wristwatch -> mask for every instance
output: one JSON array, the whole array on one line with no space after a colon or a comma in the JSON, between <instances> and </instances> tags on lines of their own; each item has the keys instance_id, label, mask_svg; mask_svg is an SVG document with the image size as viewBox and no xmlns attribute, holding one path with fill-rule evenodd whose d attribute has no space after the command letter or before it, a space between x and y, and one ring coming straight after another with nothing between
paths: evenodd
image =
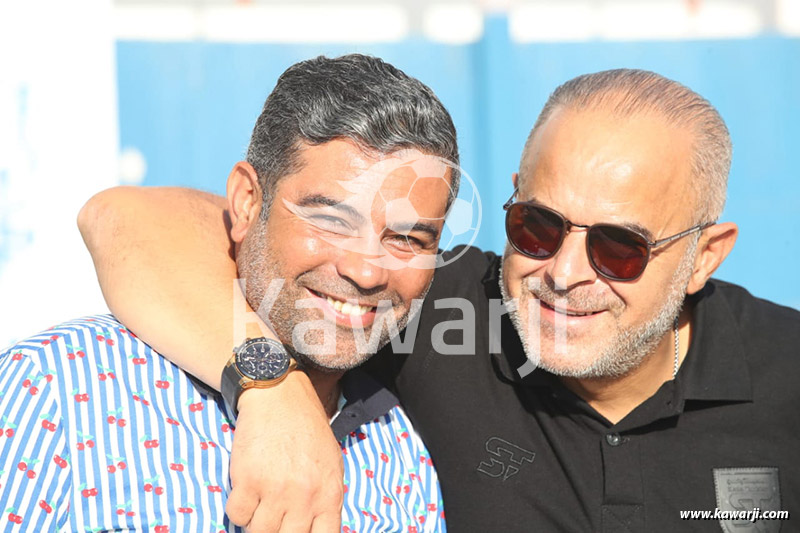
<instances>
[{"instance_id":1,"label":"wristwatch","mask_svg":"<svg viewBox=\"0 0 800 533\"><path fill-rule=\"evenodd\" d=\"M290 372L298 367L297 361L291 356L283 345L275 340L261 337L253 339L246 339L242 345L234 349L233 354L223 370L221 381L221 390L224 400L232 407L234 414L238 417L238 400L243 391L252 388L270 388L282 382Z\"/></svg>"}]
</instances>

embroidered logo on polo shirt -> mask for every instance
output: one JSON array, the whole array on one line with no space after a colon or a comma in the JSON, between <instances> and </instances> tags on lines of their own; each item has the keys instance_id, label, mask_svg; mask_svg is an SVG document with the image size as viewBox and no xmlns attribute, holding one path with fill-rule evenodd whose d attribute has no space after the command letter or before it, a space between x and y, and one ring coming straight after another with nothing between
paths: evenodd
<instances>
[{"instance_id":1,"label":"embroidered logo on polo shirt","mask_svg":"<svg viewBox=\"0 0 800 533\"><path fill-rule=\"evenodd\" d=\"M720 511L734 512L750 512L757 511L761 513L781 510L779 475L778 468L768 467L755 467L751 468L713 468L717 506ZM760 519L753 521L747 518L735 520L720 520L723 531L730 533L748 533L752 532L767 533L780 531L781 520L770 520Z\"/></svg>"},{"instance_id":2,"label":"embroidered logo on polo shirt","mask_svg":"<svg viewBox=\"0 0 800 533\"><path fill-rule=\"evenodd\" d=\"M500 478L504 481L517 473L525 462L533 462L536 453L524 449L498 437L492 437L487 440L485 447L490 456L488 463L483 461L479 464L477 470L482 473L494 478Z\"/></svg>"}]
</instances>

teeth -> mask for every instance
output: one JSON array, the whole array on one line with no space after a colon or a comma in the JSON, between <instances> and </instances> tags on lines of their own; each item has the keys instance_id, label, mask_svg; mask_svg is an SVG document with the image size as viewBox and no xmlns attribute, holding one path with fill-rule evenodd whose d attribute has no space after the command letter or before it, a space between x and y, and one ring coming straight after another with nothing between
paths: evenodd
<instances>
[{"instance_id":1,"label":"teeth","mask_svg":"<svg viewBox=\"0 0 800 533\"><path fill-rule=\"evenodd\" d=\"M558 313L565 314L568 316L587 316L595 314L593 311L583 312L570 311L562 308L551 307Z\"/></svg>"},{"instance_id":2,"label":"teeth","mask_svg":"<svg viewBox=\"0 0 800 533\"><path fill-rule=\"evenodd\" d=\"M339 301L327 296L326 298L328 303L338 312L348 315L355 316L362 316L373 308L370 306L363 306L346 302Z\"/></svg>"},{"instance_id":3,"label":"teeth","mask_svg":"<svg viewBox=\"0 0 800 533\"><path fill-rule=\"evenodd\" d=\"M564 313L570 316L588 316L594 314L593 312L576 312L560 310L558 311Z\"/></svg>"}]
</instances>

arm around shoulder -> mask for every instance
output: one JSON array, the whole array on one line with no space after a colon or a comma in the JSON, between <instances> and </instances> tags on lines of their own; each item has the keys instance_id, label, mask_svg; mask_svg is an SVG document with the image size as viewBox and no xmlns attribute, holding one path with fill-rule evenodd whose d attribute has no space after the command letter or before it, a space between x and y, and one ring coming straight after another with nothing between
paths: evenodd
<instances>
[{"instance_id":1,"label":"arm around shoulder","mask_svg":"<svg viewBox=\"0 0 800 533\"><path fill-rule=\"evenodd\" d=\"M109 308L118 319L161 354L210 385L218 388L221 370L230 355L233 343L231 323L236 266L228 233L229 225L224 198L191 189L172 188L118 187L101 192L88 201L78 216L78 226L94 262L100 285Z\"/></svg>"}]
</instances>

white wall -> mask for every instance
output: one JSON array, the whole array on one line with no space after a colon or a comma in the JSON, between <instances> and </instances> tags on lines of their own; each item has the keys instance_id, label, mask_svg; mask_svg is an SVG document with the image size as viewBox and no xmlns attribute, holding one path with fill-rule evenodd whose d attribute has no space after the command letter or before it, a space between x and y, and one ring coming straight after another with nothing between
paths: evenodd
<instances>
[{"instance_id":1,"label":"white wall","mask_svg":"<svg viewBox=\"0 0 800 533\"><path fill-rule=\"evenodd\" d=\"M106 311L91 263L74 222L80 206L94 193L115 184L118 140L115 69L110 0L1 0L0 5L0 346L75 316Z\"/></svg>"}]
</instances>

